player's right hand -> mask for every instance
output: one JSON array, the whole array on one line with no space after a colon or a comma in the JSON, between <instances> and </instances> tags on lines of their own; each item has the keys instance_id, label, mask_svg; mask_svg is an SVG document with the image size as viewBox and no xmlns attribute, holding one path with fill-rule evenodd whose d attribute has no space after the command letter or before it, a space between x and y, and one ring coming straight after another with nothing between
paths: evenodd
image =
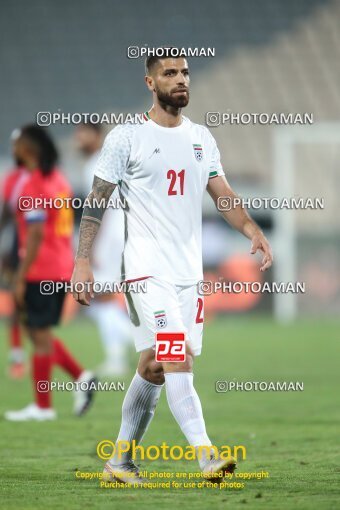
<instances>
[{"instance_id":1,"label":"player's right hand","mask_svg":"<svg viewBox=\"0 0 340 510\"><path fill-rule=\"evenodd\" d=\"M90 298L94 297L93 291L93 287L94 279L90 263L88 259L76 259L75 265L71 280L72 288L73 289L72 293L75 300L81 304L89 306L90 304ZM77 292L78 289L81 292Z\"/></svg>"}]
</instances>

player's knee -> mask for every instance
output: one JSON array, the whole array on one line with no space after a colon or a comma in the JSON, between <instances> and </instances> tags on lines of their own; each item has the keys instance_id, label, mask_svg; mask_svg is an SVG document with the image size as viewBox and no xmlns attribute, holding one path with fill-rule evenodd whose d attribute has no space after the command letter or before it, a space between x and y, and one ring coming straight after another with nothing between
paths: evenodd
<instances>
[{"instance_id":1,"label":"player's knee","mask_svg":"<svg viewBox=\"0 0 340 510\"><path fill-rule=\"evenodd\" d=\"M146 363L139 365L138 370L138 374L146 380L154 384L160 385L164 383L165 379L164 378L164 373L162 365L154 360L151 360Z\"/></svg>"},{"instance_id":2,"label":"player's knee","mask_svg":"<svg viewBox=\"0 0 340 510\"><path fill-rule=\"evenodd\" d=\"M186 357L184 362L164 362L163 364L163 368L165 373L174 372L193 372L194 357L192 353L187 352Z\"/></svg>"}]
</instances>

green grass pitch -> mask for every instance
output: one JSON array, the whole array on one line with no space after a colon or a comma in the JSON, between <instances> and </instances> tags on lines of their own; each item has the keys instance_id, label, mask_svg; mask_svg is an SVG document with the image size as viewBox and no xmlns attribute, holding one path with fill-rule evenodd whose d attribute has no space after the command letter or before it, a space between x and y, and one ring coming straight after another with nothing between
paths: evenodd
<instances>
[{"instance_id":1,"label":"green grass pitch","mask_svg":"<svg viewBox=\"0 0 340 510\"><path fill-rule=\"evenodd\" d=\"M221 491L210 489L133 490L101 489L97 480L85 481L75 479L75 471L101 471L104 463L96 456L96 444L103 439L115 440L120 421L120 413L124 392L99 392L91 412L79 420L72 416L72 394L64 392L54 393L53 397L59 420L49 423L7 423L0 417L1 473L0 480L2 509L108 509L117 508L146 510L175 508L202 510L209 508L291 510L340 508L339 479L340 472L339 451L340 414L338 377L339 371L339 321L301 321L291 326L281 326L266 318L220 318L205 326L204 349L202 356L196 360L195 383L202 402L208 432L214 444L244 444L247 449L247 460L239 464L239 472L269 471L268 479L246 481L244 490L226 489ZM86 367L92 367L101 361L101 349L96 329L83 319L59 328L58 332ZM7 344L5 324L0 327L1 338L0 405L1 417L6 409L19 408L32 400L29 378L19 382L9 380L5 374L7 362ZM185 441L168 408L164 391L149 431L144 440L144 445L167 443L185 445ZM304 381L304 392L215 392L215 380L234 380L241 381ZM147 461L140 463L144 469L166 471L197 471L196 462ZM137 356L131 350L131 373L124 379L127 388ZM65 380L61 372L55 370L54 377Z\"/></svg>"}]
</instances>

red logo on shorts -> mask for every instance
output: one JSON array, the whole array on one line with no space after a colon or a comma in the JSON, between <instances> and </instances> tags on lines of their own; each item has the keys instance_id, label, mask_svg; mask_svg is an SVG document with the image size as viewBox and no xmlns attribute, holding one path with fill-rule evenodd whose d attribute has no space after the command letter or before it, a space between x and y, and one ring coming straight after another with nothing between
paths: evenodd
<instances>
[{"instance_id":1,"label":"red logo on shorts","mask_svg":"<svg viewBox=\"0 0 340 510\"><path fill-rule=\"evenodd\" d=\"M185 333L178 333L160 332L156 332L156 355L155 359L159 362L184 362L186 357L185 344Z\"/></svg>"}]
</instances>

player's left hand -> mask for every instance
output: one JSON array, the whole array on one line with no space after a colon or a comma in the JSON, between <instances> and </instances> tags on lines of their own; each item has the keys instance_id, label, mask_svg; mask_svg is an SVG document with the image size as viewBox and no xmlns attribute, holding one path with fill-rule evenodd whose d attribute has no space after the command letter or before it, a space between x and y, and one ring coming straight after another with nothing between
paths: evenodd
<instances>
[{"instance_id":1,"label":"player's left hand","mask_svg":"<svg viewBox=\"0 0 340 510\"><path fill-rule=\"evenodd\" d=\"M19 276L17 276L14 286L14 297L17 304L19 308L23 308L24 304L24 299L26 288L26 283L25 279Z\"/></svg>"},{"instance_id":2,"label":"player's left hand","mask_svg":"<svg viewBox=\"0 0 340 510\"><path fill-rule=\"evenodd\" d=\"M258 250L264 255L262 260L262 264L260 268L262 272L271 267L273 260L273 256L271 247L268 241L262 232L255 234L252 238L252 244L250 253L255 254Z\"/></svg>"}]
</instances>

